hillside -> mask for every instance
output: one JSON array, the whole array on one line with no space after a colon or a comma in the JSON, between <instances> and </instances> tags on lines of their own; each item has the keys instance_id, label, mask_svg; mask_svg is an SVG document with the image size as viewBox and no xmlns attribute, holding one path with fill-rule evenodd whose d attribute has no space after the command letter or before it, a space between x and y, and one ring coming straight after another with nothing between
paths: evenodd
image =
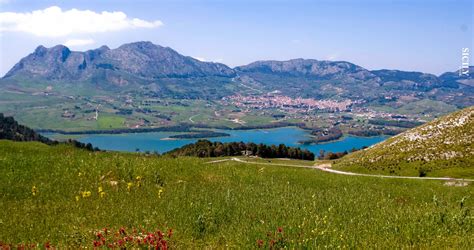
<instances>
[{"instance_id":1,"label":"hillside","mask_svg":"<svg viewBox=\"0 0 474 250\"><path fill-rule=\"evenodd\" d=\"M265 166L228 161L183 157L175 158L138 154L110 152L92 152L65 145L50 146L35 142L16 142L0 140L0 211L0 248L20 248L21 244L37 247L50 246L61 248L91 248L104 245L116 248L131 248L154 246L158 243L154 238L162 234L166 245L174 249L214 248L256 248L261 245L264 249L332 248L445 248L472 249L473 220L469 213L474 207L472 196L474 186L450 187L436 181L392 180L335 175L311 169ZM297 164L287 160L279 163Z\"/></svg>"},{"instance_id":2,"label":"hillside","mask_svg":"<svg viewBox=\"0 0 474 250\"><path fill-rule=\"evenodd\" d=\"M12 117L4 116L4 114L0 113L0 140L4 140L19 141L24 142L31 141L40 142L49 145L68 144L73 146L79 148L85 149L91 151L99 151L100 149L96 147L95 148L89 143L85 144L76 140L69 139L63 142L52 140L38 133L32 129L26 126L20 124Z\"/></svg>"},{"instance_id":3,"label":"hillside","mask_svg":"<svg viewBox=\"0 0 474 250\"><path fill-rule=\"evenodd\" d=\"M367 149L356 152L349 155L336 162L335 167L341 169L362 172L380 172L398 175L440 176L459 177L474 177L474 106L472 106L445 116L395 136L381 143L375 145Z\"/></svg>"},{"instance_id":4,"label":"hillside","mask_svg":"<svg viewBox=\"0 0 474 250\"><path fill-rule=\"evenodd\" d=\"M35 141L42 142L48 144L52 144L55 143L46 137L42 136L26 126L18 124L13 117L7 117L0 113L0 139L4 139L16 141Z\"/></svg>"}]
</instances>

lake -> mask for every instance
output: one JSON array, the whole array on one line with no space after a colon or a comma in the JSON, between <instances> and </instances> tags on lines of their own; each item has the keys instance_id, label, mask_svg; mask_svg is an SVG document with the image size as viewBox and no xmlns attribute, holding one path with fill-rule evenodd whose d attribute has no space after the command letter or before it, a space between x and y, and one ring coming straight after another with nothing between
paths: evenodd
<instances>
[{"instance_id":1,"label":"lake","mask_svg":"<svg viewBox=\"0 0 474 250\"><path fill-rule=\"evenodd\" d=\"M277 145L282 143L288 146L298 147L309 150L318 156L321 149L327 152L340 152L354 148L360 149L365 146L370 146L386 139L388 136L363 137L347 136L337 141L319 144L307 145L298 144L298 141L309 139L309 131L304 130L294 127L287 127L283 128L248 130L217 130L231 135L227 137L221 137L209 138L210 141L233 142L240 142L238 141L260 143L269 145L273 144ZM93 134L85 135L77 140L86 143L90 143L95 147L106 150L123 151L129 151L134 152L138 149L143 152L146 151L163 153L171 150L197 141L197 139L182 139L166 140L169 136L179 134L179 132L152 132L148 133L105 134Z\"/></svg>"}]
</instances>

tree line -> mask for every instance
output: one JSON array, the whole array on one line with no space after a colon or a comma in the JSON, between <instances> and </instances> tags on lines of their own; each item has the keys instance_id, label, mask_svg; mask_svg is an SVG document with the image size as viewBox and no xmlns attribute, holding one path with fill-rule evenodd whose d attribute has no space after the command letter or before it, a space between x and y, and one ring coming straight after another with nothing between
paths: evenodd
<instances>
[{"instance_id":1,"label":"tree line","mask_svg":"<svg viewBox=\"0 0 474 250\"><path fill-rule=\"evenodd\" d=\"M56 145L60 143L60 142L53 140L41 135L32 129L26 126L20 124L12 117L4 116L4 114L0 112L0 139L3 139L15 141L37 141L49 145ZM78 148L85 149L91 151L100 151L96 146L95 148L89 143L86 144L78 141L70 139L62 143L70 144Z\"/></svg>"},{"instance_id":2,"label":"tree line","mask_svg":"<svg viewBox=\"0 0 474 250\"><path fill-rule=\"evenodd\" d=\"M231 142L227 143L217 142L213 142L206 140L200 140L195 143L186 145L180 148L170 151L166 154L174 157L183 156L206 157L240 156L244 155L247 156L256 156L264 158L286 158L306 160L314 160L315 156L312 152L302 149L294 147L290 147L283 144L277 145L270 145L239 142Z\"/></svg>"},{"instance_id":3,"label":"tree line","mask_svg":"<svg viewBox=\"0 0 474 250\"><path fill-rule=\"evenodd\" d=\"M360 149L353 148L348 152L347 150L342 152L326 152L326 151L321 149L319 153L318 159L321 160L333 160L341 158L346 155L350 153L352 153L357 151ZM361 148L366 150L367 146L365 146Z\"/></svg>"}]
</instances>

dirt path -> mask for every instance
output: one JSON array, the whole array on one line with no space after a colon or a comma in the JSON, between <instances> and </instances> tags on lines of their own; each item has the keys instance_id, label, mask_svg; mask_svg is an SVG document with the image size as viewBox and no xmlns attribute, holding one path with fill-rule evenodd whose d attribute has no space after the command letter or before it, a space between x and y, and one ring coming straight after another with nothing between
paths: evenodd
<instances>
[{"instance_id":1,"label":"dirt path","mask_svg":"<svg viewBox=\"0 0 474 250\"><path fill-rule=\"evenodd\" d=\"M188 119L191 123L195 123L196 122L192 119L194 118L198 116L199 116L199 114L195 114L197 115L194 115L188 118L190 119Z\"/></svg>"},{"instance_id":2,"label":"dirt path","mask_svg":"<svg viewBox=\"0 0 474 250\"><path fill-rule=\"evenodd\" d=\"M436 180L457 181L469 181L473 183L474 179L462 179L458 178L442 177L424 177L402 176L397 176L383 175L365 174L349 172L331 169L331 164L322 164L314 167L322 171L338 174L346 175L359 176L374 177L385 178L406 179L430 180Z\"/></svg>"},{"instance_id":3,"label":"dirt path","mask_svg":"<svg viewBox=\"0 0 474 250\"><path fill-rule=\"evenodd\" d=\"M335 174L355 176L374 177L381 178L404 179L429 180L457 181L474 182L474 179L451 178L449 177L423 177L401 176L378 175L372 174L365 174L349 172L331 169L331 163L325 163L323 164L310 166L306 165L301 165L278 163L270 163L258 162L246 161L236 157L232 157L234 158L212 161L206 163L215 163L229 161L234 161L247 164L249 164L279 166L293 167L314 169Z\"/></svg>"}]
</instances>

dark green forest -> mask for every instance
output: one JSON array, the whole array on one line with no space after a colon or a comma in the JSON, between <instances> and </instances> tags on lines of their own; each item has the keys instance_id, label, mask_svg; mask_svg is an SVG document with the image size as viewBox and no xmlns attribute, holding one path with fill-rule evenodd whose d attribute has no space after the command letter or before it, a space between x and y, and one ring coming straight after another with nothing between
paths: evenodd
<instances>
[{"instance_id":1,"label":"dark green forest","mask_svg":"<svg viewBox=\"0 0 474 250\"><path fill-rule=\"evenodd\" d=\"M189 144L177 149L171 151L165 154L177 157L182 156L209 157L238 156L244 155L249 156L256 156L264 158L286 158L306 160L314 160L315 156L312 152L293 147L289 147L283 144L270 146L261 144L238 142L223 143L219 142L211 142L207 140L200 140L193 144Z\"/></svg>"}]
</instances>

